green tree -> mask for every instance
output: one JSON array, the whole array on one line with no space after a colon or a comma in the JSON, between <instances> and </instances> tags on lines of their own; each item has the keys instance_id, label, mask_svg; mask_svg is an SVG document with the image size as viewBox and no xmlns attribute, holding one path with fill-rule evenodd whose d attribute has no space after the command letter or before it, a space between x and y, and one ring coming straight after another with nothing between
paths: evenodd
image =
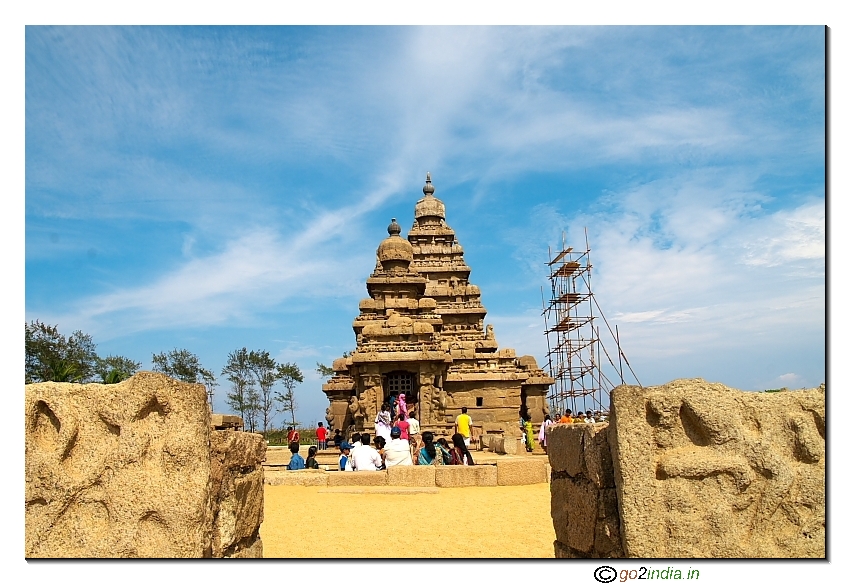
<instances>
[{"instance_id":1,"label":"green tree","mask_svg":"<svg viewBox=\"0 0 850 583\"><path fill-rule=\"evenodd\" d=\"M141 363L122 356L116 356L110 355L104 358L98 358L96 365L96 372L102 380L104 384L112 384L120 382L129 378L135 374L141 368Z\"/></svg>"},{"instance_id":2,"label":"green tree","mask_svg":"<svg viewBox=\"0 0 850 583\"><path fill-rule=\"evenodd\" d=\"M175 349L167 353L152 354L153 370L165 374L183 382L203 384L207 392L209 404L211 410L213 405L213 387L217 385L216 378L212 372L202 367L197 356L186 349Z\"/></svg>"},{"instance_id":3,"label":"green tree","mask_svg":"<svg viewBox=\"0 0 850 583\"><path fill-rule=\"evenodd\" d=\"M334 372L332 367L327 366L321 363L317 362L316 365L317 365L316 372L323 378L327 378L333 376Z\"/></svg>"},{"instance_id":4,"label":"green tree","mask_svg":"<svg viewBox=\"0 0 850 583\"><path fill-rule=\"evenodd\" d=\"M277 402L279 410L284 413L290 412L292 425L296 425L295 413L297 406L294 390L295 384L303 382L304 377L296 363L284 363L278 365L277 370L278 377L281 381L285 391L275 393L275 401Z\"/></svg>"},{"instance_id":5,"label":"green tree","mask_svg":"<svg viewBox=\"0 0 850 583\"><path fill-rule=\"evenodd\" d=\"M74 332L67 338L59 332L57 326L51 326L36 320L25 325L25 383L50 381L65 382L86 382L93 378L97 361L96 346L90 335L85 334L78 330Z\"/></svg>"},{"instance_id":6,"label":"green tree","mask_svg":"<svg viewBox=\"0 0 850 583\"><path fill-rule=\"evenodd\" d=\"M262 431L264 435L271 429L271 423L275 414L275 399L272 390L273 386L280 378L276 361L270 355L267 350L250 351L248 356L251 370L260 389L258 396L258 412L262 425Z\"/></svg>"},{"instance_id":7,"label":"green tree","mask_svg":"<svg viewBox=\"0 0 850 583\"><path fill-rule=\"evenodd\" d=\"M254 387L255 379L252 368L251 354L244 347L228 354L227 362L221 373L231 384L231 390L226 395L226 401L233 411L239 413L249 431L253 432L256 428L257 410L259 403L259 397Z\"/></svg>"}]
</instances>

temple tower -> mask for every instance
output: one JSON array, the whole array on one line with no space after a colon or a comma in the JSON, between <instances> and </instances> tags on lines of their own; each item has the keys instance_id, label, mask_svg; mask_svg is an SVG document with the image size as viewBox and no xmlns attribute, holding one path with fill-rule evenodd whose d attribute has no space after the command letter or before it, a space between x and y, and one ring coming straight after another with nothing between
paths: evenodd
<instances>
[{"instance_id":1,"label":"temple tower","mask_svg":"<svg viewBox=\"0 0 850 583\"><path fill-rule=\"evenodd\" d=\"M352 323L357 345L350 356L333 361L334 376L322 387L330 401L325 419L335 428L372 431L374 419L382 403L403 392L424 429L446 436L463 406L468 408L477 432L517 433L520 415L528 415L538 425L548 411L546 392L554 381L541 370L532 356L516 357L514 349L499 349L492 326L484 326L486 311L481 302L479 288L468 281L471 270L464 261L463 250L445 219L445 204L435 197L429 172L423 189L424 197L415 204L413 225L406 240L400 236L401 227L394 218L387 229L389 236L378 245L376 267L366 283L369 298L360 301L360 313Z\"/></svg>"}]
</instances>

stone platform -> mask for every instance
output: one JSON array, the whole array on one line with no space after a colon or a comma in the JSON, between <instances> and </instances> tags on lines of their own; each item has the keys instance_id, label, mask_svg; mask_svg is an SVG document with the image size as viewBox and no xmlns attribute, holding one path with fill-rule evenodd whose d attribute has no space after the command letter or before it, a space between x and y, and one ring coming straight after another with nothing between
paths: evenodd
<instances>
[{"instance_id":1,"label":"stone platform","mask_svg":"<svg viewBox=\"0 0 850 583\"><path fill-rule=\"evenodd\" d=\"M395 466L383 471L348 472L317 470L302 470L290 471L266 468L265 481L266 486L290 485L334 487L349 487L430 488L484 486L514 486L548 482L550 478L550 467L545 458L530 456L499 459L480 463L474 466Z\"/></svg>"}]
</instances>

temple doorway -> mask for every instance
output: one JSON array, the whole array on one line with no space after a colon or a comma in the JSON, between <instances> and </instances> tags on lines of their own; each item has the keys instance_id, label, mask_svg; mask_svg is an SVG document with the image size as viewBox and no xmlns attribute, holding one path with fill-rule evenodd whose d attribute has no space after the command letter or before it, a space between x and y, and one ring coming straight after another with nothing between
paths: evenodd
<instances>
[{"instance_id":1,"label":"temple doorway","mask_svg":"<svg viewBox=\"0 0 850 583\"><path fill-rule=\"evenodd\" d=\"M384 375L384 388L385 402L388 403L391 397L397 402L399 394L404 394L408 407L409 412L413 410L415 405L418 401L418 387L416 383L416 374L406 371L394 371Z\"/></svg>"}]
</instances>

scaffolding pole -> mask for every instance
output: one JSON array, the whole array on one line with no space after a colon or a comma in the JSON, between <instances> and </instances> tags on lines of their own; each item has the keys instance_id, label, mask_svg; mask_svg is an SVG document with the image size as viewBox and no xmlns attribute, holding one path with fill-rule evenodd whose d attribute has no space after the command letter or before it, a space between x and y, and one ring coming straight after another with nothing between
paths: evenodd
<instances>
[{"instance_id":1,"label":"scaffolding pole","mask_svg":"<svg viewBox=\"0 0 850 583\"><path fill-rule=\"evenodd\" d=\"M621 348L618 326L612 329L594 296L591 286L592 268L588 232L585 228L585 250L577 250L566 245L566 233L562 234L562 246L554 257L550 246L548 260L550 297L548 301L541 286L541 292L547 349L546 359L549 375L556 381L549 395L550 412L562 414L569 408L576 414L580 411L602 411L607 415L610 405L610 391L617 385L624 384L623 361L634 377L636 384L641 385ZM604 343L611 343L616 346L618 365L612 359ZM599 319L603 321L608 332L603 343L602 328L594 323Z\"/></svg>"}]
</instances>

